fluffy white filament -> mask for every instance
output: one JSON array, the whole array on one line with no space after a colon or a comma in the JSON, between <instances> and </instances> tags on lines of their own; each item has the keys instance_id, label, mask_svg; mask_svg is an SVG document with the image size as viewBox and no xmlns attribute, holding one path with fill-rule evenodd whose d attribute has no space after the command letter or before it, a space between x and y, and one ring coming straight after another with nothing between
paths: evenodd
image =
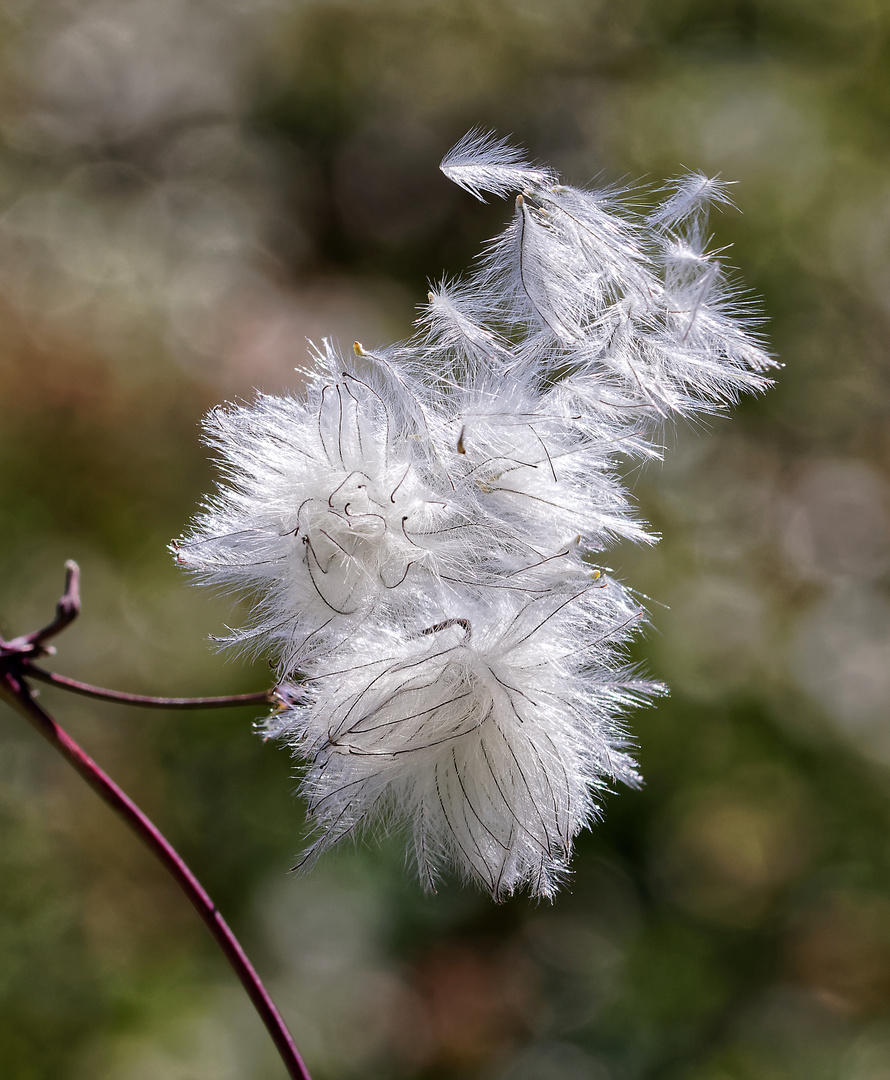
<instances>
[{"instance_id":1,"label":"fluffy white filament","mask_svg":"<svg viewBox=\"0 0 890 1080\"><path fill-rule=\"evenodd\" d=\"M387 351L339 353L330 342L313 354L304 394L217 409L206 419L207 438L221 456L221 487L174 549L180 562L209 583L245 590L254 600L250 624L231 633L228 643L271 652L279 668L282 706L263 726L265 734L286 739L301 764L301 782L316 836L300 864L309 865L325 848L374 824L409 827L417 870L429 888L451 866L501 899L521 888L550 897L565 877L574 836L600 814L600 794L615 781L638 782L620 721L626 710L662 691L626 668L621 651L644 616L626 588L594 567L594 560L617 538L652 541L619 479L627 459L660 455L664 419L720 408L743 391L765 389L771 361L750 332L703 236L708 202L726 202L725 185L697 173L671 182L664 201L646 218L628 212L609 193L573 189L496 137L476 132L463 139L441 163L444 173L475 196L517 194L513 220L466 281L433 288L412 339Z\"/></svg>"}]
</instances>

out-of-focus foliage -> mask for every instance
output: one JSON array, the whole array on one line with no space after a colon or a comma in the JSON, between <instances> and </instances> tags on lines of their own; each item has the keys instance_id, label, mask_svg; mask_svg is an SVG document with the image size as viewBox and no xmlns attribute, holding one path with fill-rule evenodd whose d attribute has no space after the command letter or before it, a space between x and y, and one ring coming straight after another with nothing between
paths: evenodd
<instances>
[{"instance_id":1,"label":"out-of-focus foliage","mask_svg":"<svg viewBox=\"0 0 890 1080\"><path fill-rule=\"evenodd\" d=\"M715 236L769 312L768 337L785 365L771 394L700 431L678 430L670 459L639 474L634 489L663 542L654 550L614 552L612 566L650 598L654 626L638 653L674 695L633 721L647 787L610 798L605 821L578 846L572 889L547 908L518 898L502 906L451 886L427 898L405 870L398 836L332 856L306 879L285 874L302 840L286 754L251 733L251 714L131 713L45 691L45 701L173 837L256 956L318 1080L359 1077L509 1080L870 1080L890 1074L890 425L890 10L882 0L452 0L8 0L0 16L0 633L19 633L45 621L60 587L65 557L83 565L85 613L60 641L56 669L96 682L156 693L222 693L265 685L267 670L219 659L205 642L230 616L227 606L187 587L165 552L211 481L196 422L215 401L295 386L306 337L384 343L405 335L428 278L461 270L509 212L501 203L482 208L436 173L439 157L471 125L510 134L573 181L661 180L687 166L735 180L739 209L714 216ZM221 1080L282 1075L263 1031L191 911L128 834L12 712L0 715L0 1075L11 1080Z\"/></svg>"}]
</instances>

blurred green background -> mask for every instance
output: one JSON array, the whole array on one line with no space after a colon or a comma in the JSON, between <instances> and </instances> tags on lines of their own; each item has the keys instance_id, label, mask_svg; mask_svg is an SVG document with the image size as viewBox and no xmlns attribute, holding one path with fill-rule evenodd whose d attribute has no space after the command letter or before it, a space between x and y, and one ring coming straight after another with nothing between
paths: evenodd
<instances>
[{"instance_id":1,"label":"blurred green background","mask_svg":"<svg viewBox=\"0 0 890 1080\"><path fill-rule=\"evenodd\" d=\"M439 157L472 125L511 135L573 182L660 181L687 166L734 179L738 210L714 215L714 237L767 311L770 345L785 365L773 391L724 418L671 432L667 462L628 477L647 517L664 538L655 550L610 553L617 574L651 598L652 626L636 653L673 696L632 719L647 787L610 796L604 823L579 841L571 884L551 907L518 898L502 906L452 885L427 898L406 869L399 836L329 856L309 878L286 874L301 846L302 816L286 751L253 735L251 710L189 714L130 712L43 689L43 700L166 830L210 890L267 979L317 1080L887 1080L890 1076L890 386L890 5L880 0L3 0L0 36L0 633L14 635L46 622L61 587L65 557L82 564L84 615L58 642L57 670L101 684L150 693L228 693L265 687L269 669L215 655L206 638L237 617L227 601L190 588L165 551L213 483L197 422L213 403L292 386L309 337L380 345L406 336L429 279L460 271L509 216L508 205L480 206L437 173ZM240 990L183 898L106 809L14 713L0 713L0 1075L6 1080L272 1080L284 1073Z\"/></svg>"}]
</instances>

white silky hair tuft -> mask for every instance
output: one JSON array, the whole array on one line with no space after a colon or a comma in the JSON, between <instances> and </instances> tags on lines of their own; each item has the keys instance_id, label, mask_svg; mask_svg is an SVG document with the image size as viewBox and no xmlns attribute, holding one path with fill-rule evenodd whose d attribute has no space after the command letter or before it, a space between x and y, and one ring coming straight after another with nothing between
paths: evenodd
<instances>
[{"instance_id":1,"label":"white silky hair tuft","mask_svg":"<svg viewBox=\"0 0 890 1080\"><path fill-rule=\"evenodd\" d=\"M579 593L521 602L504 596L473 619L449 619L408 635L399 627L357 635L335 680L323 666L306 672L300 727L285 729L302 756L308 758L302 785L318 838L304 857L305 864L370 820L406 821L412 830L415 861L421 878L433 889L442 865L451 864L482 884L499 900L526 886L536 895L551 896L567 871L572 842L578 831L599 816L597 794L616 778L633 785L639 780L615 713L659 691L654 685L627 678L625 672L602 671L596 684L583 673L587 658L565 647L572 633L571 602L583 604L587 588Z\"/></svg>"},{"instance_id":2,"label":"white silky hair tuft","mask_svg":"<svg viewBox=\"0 0 890 1080\"><path fill-rule=\"evenodd\" d=\"M666 421L721 410L743 392L764 391L773 362L752 330L752 316L706 242L706 206L729 201L724 183L695 172L670 183L664 200L647 217L608 192L574 189L494 135L474 130L444 157L442 172L474 196L518 194L513 219L468 278L433 287L410 340L389 348L339 351L328 341L312 352L301 396L259 396L255 403L214 409L206 421L207 440L220 457L220 487L172 550L202 582L244 592L252 599L251 617L222 643L270 654L278 668L280 706L259 727L292 747L314 837L299 866L307 867L333 844L378 825L406 829L420 879L430 890L449 867L502 899L521 889L550 899L567 876L574 837L601 815L603 794L616 782L639 783L622 720L629 709L665 691L627 666L624 649L646 619L632 592L597 563L617 539L654 542L621 478L626 461L663 456Z\"/></svg>"},{"instance_id":3,"label":"white silky hair tuft","mask_svg":"<svg viewBox=\"0 0 890 1080\"><path fill-rule=\"evenodd\" d=\"M493 133L475 130L465 135L446 155L440 164L441 171L452 181L483 202L482 191L502 197L528 187L538 187L555 182L555 174L548 168L539 167L526 160L523 152L509 144L508 140L499 138Z\"/></svg>"},{"instance_id":4,"label":"white silky hair tuft","mask_svg":"<svg viewBox=\"0 0 890 1080\"><path fill-rule=\"evenodd\" d=\"M682 223L705 220L709 206L723 204L731 207L734 203L727 190L733 182L722 181L719 176L710 177L698 170L682 175L665 185L669 196L647 218L647 223L659 229L672 230Z\"/></svg>"}]
</instances>

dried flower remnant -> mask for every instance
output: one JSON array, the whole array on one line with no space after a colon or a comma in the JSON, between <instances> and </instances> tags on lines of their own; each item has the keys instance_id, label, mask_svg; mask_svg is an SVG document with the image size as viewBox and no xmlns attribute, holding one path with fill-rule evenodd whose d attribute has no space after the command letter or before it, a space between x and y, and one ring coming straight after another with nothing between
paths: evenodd
<instances>
[{"instance_id":1,"label":"dried flower remnant","mask_svg":"<svg viewBox=\"0 0 890 1080\"><path fill-rule=\"evenodd\" d=\"M645 617L629 590L591 565L617 538L652 541L619 478L627 459L661 456L664 420L720 409L742 392L764 390L771 364L703 239L707 204L727 201L725 185L696 173L669 184L664 202L647 217L628 212L611 193L574 189L493 135L467 135L441 163L444 173L475 196L517 194L513 220L467 279L433 288L412 339L382 352L357 347L346 359L328 342L313 355L304 399L261 396L254 405L217 410L207 420L208 439L221 456L224 478L216 495L175 548L180 561L206 582L246 590L255 598L251 622L225 640L272 653L278 665L282 706L261 729L288 742L301 764L301 782L316 837L299 865L374 823L409 827L417 870L428 888L450 866L501 899L520 889L551 897L567 874L573 839L600 815L601 795L614 781L639 782L622 722L627 710L664 690L627 667L622 649Z\"/></svg>"}]
</instances>

